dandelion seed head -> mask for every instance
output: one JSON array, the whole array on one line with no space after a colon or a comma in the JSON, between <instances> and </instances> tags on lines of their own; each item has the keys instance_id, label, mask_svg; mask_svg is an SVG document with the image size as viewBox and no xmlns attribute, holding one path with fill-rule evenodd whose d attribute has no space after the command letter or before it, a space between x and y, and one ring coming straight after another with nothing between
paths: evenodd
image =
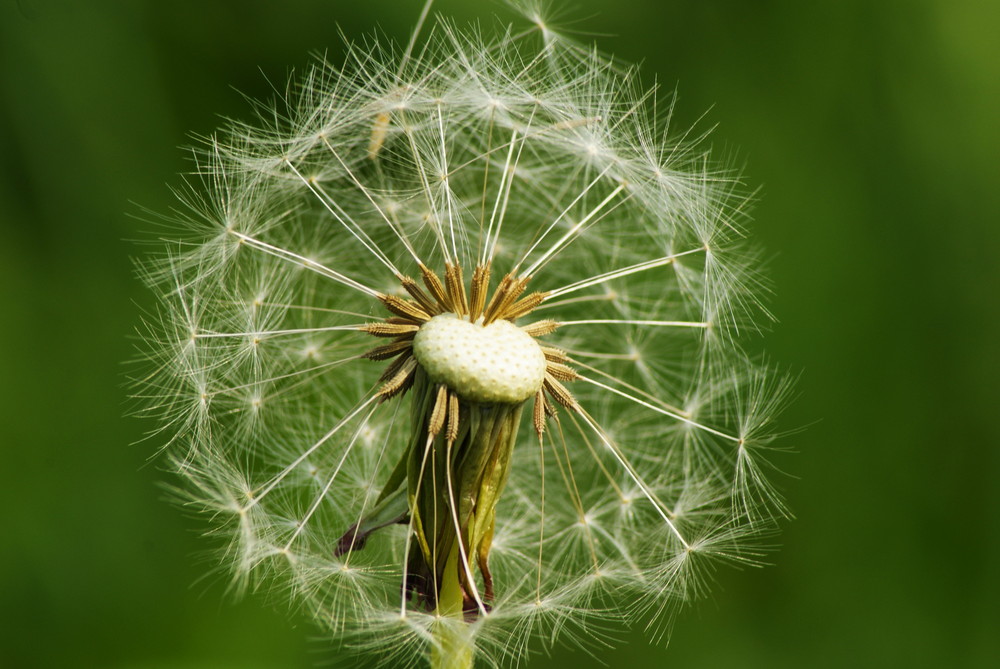
<instances>
[{"instance_id":1,"label":"dandelion seed head","mask_svg":"<svg viewBox=\"0 0 1000 669\"><path fill-rule=\"evenodd\" d=\"M561 637L585 644L622 612L665 631L679 606L706 592L715 564L755 562L755 544L787 512L770 477L773 419L788 396L788 384L744 351L743 340L766 318L758 256L746 238L747 200L738 175L710 162L704 138L672 131L658 91L644 89L637 71L566 37L543 2L514 2L530 25L491 36L441 20L409 51L372 40L348 46L344 64L318 63L252 122L232 122L196 152L197 183L179 191L182 206L167 250L144 263L140 272L162 301L144 327L152 372L144 374L140 394L161 423L156 433L183 483L185 504L204 510L238 590L279 585L350 651L380 654L389 666L407 666L442 649L442 629L469 639L484 665L517 664L533 639L546 646Z\"/></svg>"}]
</instances>

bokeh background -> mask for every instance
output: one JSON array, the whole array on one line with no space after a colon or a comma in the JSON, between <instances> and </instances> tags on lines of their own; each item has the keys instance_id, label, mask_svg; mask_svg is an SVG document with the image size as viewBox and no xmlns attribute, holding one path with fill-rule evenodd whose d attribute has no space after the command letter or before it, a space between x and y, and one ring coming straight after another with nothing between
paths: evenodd
<instances>
[{"instance_id":1,"label":"bokeh background","mask_svg":"<svg viewBox=\"0 0 1000 669\"><path fill-rule=\"evenodd\" d=\"M646 77L680 93L675 126L717 127L711 141L723 155L735 155L761 193L754 232L770 252L777 323L762 344L774 360L801 375L798 398L782 418L784 429L806 428L783 442L798 452L778 459L789 475L779 480L798 519L787 524L771 568L721 571L711 596L682 614L668 648L650 647L640 632L622 632L619 645L595 658L565 649L531 667L1000 667L1000 390L1000 262L1000 3L987 1L565 0L572 29L597 35L604 50L643 65ZM134 240L150 236L141 207L167 212L192 133L209 133L227 116L250 118L243 94L263 99L320 51L336 62L341 48L336 26L357 37L376 26L402 41L420 9L420 0L293 0L269 2L7 0L0 4L0 668L268 669L334 666L344 661L295 611L252 597L235 603L200 553L199 523L165 502L151 443L134 444L150 426L122 416L128 405L124 362L134 356L130 334L150 299L133 275ZM465 20L506 11L492 1L439 0L436 8Z\"/></svg>"}]
</instances>

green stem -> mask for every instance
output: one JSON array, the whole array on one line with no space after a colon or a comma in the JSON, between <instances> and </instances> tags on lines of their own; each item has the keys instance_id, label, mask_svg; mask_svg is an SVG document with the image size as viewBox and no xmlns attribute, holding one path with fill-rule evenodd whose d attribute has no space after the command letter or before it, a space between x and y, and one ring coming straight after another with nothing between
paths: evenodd
<instances>
[{"instance_id":1,"label":"green stem","mask_svg":"<svg viewBox=\"0 0 1000 669\"><path fill-rule=\"evenodd\" d=\"M430 661L431 669L472 669L474 661L474 644L471 637L468 624L463 620L463 592L458 576L459 552L457 542L448 557L438 597L438 605L436 612L439 617L434 627L434 644L432 648Z\"/></svg>"},{"instance_id":2,"label":"green stem","mask_svg":"<svg viewBox=\"0 0 1000 669\"><path fill-rule=\"evenodd\" d=\"M430 661L431 669L473 669L474 663L474 647L467 628L467 624L458 620L451 620L437 624L434 632L435 644L432 649Z\"/></svg>"}]
</instances>

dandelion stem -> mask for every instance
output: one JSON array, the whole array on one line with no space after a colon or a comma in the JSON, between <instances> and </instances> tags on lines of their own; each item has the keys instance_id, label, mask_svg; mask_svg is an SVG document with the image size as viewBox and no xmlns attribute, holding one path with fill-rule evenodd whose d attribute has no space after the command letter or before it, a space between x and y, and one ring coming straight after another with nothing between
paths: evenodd
<instances>
[{"instance_id":1,"label":"dandelion stem","mask_svg":"<svg viewBox=\"0 0 1000 669\"><path fill-rule=\"evenodd\" d=\"M434 644L432 648L430 661L431 669L472 669L474 662L474 644L467 624L458 619L441 618L434 624Z\"/></svg>"},{"instance_id":2,"label":"dandelion stem","mask_svg":"<svg viewBox=\"0 0 1000 669\"><path fill-rule=\"evenodd\" d=\"M400 617L406 618L407 596L410 590L407 586L410 577L409 568L409 556L411 551L413 540L417 533L418 514L413 513L413 500L419 497L424 480L424 475L433 440L429 438L425 444L423 454L420 459L420 464L415 486L412 492L408 491L408 503L411 510L402 561L402 578L403 586L401 590Z\"/></svg>"},{"instance_id":3,"label":"dandelion stem","mask_svg":"<svg viewBox=\"0 0 1000 669\"><path fill-rule=\"evenodd\" d=\"M463 529L458 517L458 510L459 502L455 495L451 465L453 461L453 453L454 439L448 439L446 449L446 460L449 464L447 476L447 491L452 520L456 535L460 539L455 542L459 550L462 567L477 607L481 615L486 615L487 611L477 586L469 565L470 560L465 547L463 537ZM463 601L461 597L461 588L459 588L459 614L461 614Z\"/></svg>"}]
</instances>

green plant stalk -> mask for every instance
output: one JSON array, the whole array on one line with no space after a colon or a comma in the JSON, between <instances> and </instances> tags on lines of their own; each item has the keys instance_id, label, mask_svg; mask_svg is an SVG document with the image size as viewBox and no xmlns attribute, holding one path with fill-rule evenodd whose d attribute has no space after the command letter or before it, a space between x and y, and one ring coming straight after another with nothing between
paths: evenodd
<instances>
[{"instance_id":1,"label":"green plant stalk","mask_svg":"<svg viewBox=\"0 0 1000 669\"><path fill-rule=\"evenodd\" d=\"M511 456L524 404L486 404L459 400L457 429L432 434L430 428L438 386L430 381L423 372L418 372L414 387L412 432L407 456L407 495L415 542L408 558L408 589L440 618L434 630L435 641L431 655L431 666L435 669L465 669L473 667L474 645L467 621L487 612L492 603L493 587L488 561L495 523L496 507L508 476ZM482 577L481 586L473 576L477 567Z\"/></svg>"},{"instance_id":2,"label":"green plant stalk","mask_svg":"<svg viewBox=\"0 0 1000 669\"><path fill-rule=\"evenodd\" d=\"M459 549L456 542L447 560L444 578L438 593L438 605L436 611L440 618L434 628L434 644L431 651L430 665L432 669L472 669L474 662L474 644L466 624L463 619L464 595L458 576Z\"/></svg>"}]
</instances>

